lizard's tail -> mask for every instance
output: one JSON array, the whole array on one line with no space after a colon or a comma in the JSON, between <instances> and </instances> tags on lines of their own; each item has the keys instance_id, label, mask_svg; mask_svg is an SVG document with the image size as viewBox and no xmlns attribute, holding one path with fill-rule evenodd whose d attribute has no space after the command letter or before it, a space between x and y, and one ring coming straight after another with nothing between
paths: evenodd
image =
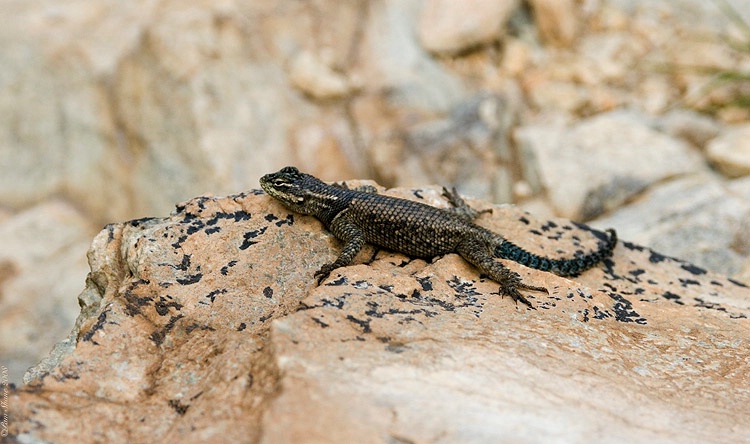
<instances>
[{"instance_id":1,"label":"lizard's tail","mask_svg":"<svg viewBox=\"0 0 750 444\"><path fill-rule=\"evenodd\" d=\"M528 267L545 271L549 271L561 276L571 276L576 275L594 266L606 258L610 256L617 243L617 235L615 229L607 229L609 237L605 245L601 248L588 254L570 259L551 259L536 255L525 250L509 241L505 240L495 249L495 256L499 258L512 260Z\"/></svg>"}]
</instances>

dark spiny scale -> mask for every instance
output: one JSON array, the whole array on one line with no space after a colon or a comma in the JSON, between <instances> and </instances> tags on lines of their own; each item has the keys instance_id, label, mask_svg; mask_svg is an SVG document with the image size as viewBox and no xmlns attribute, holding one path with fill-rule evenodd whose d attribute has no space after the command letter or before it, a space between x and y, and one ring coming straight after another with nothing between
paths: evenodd
<instances>
[{"instance_id":1,"label":"dark spiny scale","mask_svg":"<svg viewBox=\"0 0 750 444\"><path fill-rule=\"evenodd\" d=\"M319 283L338 267L348 265L366 242L414 256L429 257L456 252L501 285L501 291L514 299L532 306L518 290L547 291L543 288L523 284L519 275L493 259L492 252L498 257L509 259L530 267L563 275L577 274L593 266L611 254L617 240L615 232L608 229L610 235L605 247L581 257L569 259L551 259L528 252L506 240L501 236L471 222L481 213L470 208L456 192L444 189L444 194L454 209L440 209L422 203L376 194L370 189L351 190L345 187L329 185L310 175L302 173L294 167L286 167L278 172L263 176L260 181L262 189L292 210L317 217L338 238L344 242L344 248L335 262L323 266L316 274Z\"/></svg>"}]
</instances>

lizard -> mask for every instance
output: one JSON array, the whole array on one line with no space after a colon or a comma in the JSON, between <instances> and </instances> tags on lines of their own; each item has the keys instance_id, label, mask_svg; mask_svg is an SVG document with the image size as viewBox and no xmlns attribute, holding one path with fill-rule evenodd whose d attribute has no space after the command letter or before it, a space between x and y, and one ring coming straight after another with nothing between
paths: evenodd
<instances>
[{"instance_id":1,"label":"lizard","mask_svg":"<svg viewBox=\"0 0 750 444\"><path fill-rule=\"evenodd\" d=\"M500 293L511 297L516 303L520 302L534 308L519 290L548 292L547 288L525 284L519 275L494 259L508 259L528 267L554 273L561 276L574 276L594 266L611 255L617 243L617 235L615 229L608 229L607 241L596 250L567 259L556 259L540 256L525 250L502 236L474 223L480 212L471 208L459 195L455 188L450 191L443 187L443 194L453 208L442 209L411 200L377 194L374 187L359 187L351 190L346 186L328 184L309 174L303 173L293 166L287 166L277 172L261 176L260 185L264 191L294 212L315 217L321 221L327 230L344 243L343 249L334 262L323 265L314 275L319 285L336 269L350 264L366 243L396 251L413 257L430 258L455 252L501 286Z\"/></svg>"}]
</instances>

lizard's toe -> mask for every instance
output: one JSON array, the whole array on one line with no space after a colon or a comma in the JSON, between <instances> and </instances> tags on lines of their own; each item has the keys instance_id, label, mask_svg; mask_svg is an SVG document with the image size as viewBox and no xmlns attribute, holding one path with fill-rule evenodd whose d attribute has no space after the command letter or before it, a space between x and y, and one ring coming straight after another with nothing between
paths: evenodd
<instances>
[{"instance_id":1,"label":"lizard's toe","mask_svg":"<svg viewBox=\"0 0 750 444\"><path fill-rule=\"evenodd\" d=\"M516 303L516 305L519 301L527 306L532 309L535 309L532 305L516 288L514 288L507 290L503 291L504 293L509 295Z\"/></svg>"},{"instance_id":2,"label":"lizard's toe","mask_svg":"<svg viewBox=\"0 0 750 444\"><path fill-rule=\"evenodd\" d=\"M316 272L315 272L314 276L317 280L318 285L320 285L324 279L325 280L328 277L333 270L334 268L332 264L327 264L323 266Z\"/></svg>"}]
</instances>

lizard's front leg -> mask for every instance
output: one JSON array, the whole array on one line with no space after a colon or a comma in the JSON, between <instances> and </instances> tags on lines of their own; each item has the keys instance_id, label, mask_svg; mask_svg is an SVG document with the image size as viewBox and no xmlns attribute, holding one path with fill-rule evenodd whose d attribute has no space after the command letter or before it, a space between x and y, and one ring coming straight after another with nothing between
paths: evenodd
<instances>
[{"instance_id":1,"label":"lizard's front leg","mask_svg":"<svg viewBox=\"0 0 750 444\"><path fill-rule=\"evenodd\" d=\"M344 247L337 259L332 263L326 264L314 274L319 284L330 275L333 270L350 264L362 248L365 242L364 235L358 226L347 219L343 213L335 218L331 224L330 229L334 236L341 240L345 243Z\"/></svg>"}]
</instances>

